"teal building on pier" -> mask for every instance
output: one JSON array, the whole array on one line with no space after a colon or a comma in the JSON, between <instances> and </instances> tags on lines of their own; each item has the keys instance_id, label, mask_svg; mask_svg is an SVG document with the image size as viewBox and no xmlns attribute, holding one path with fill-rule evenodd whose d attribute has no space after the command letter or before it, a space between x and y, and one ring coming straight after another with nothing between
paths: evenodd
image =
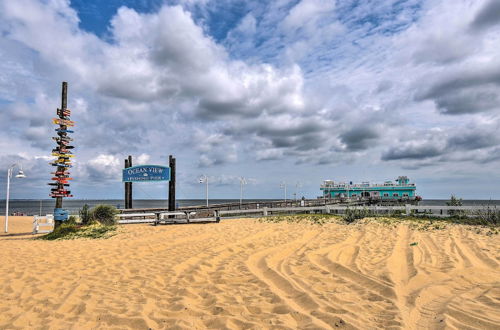
<instances>
[{"instance_id":1,"label":"teal building on pier","mask_svg":"<svg viewBox=\"0 0 500 330\"><path fill-rule=\"evenodd\" d=\"M386 200L415 200L416 196L416 187L415 183L411 183L407 176L399 176L394 182L390 181L386 181L382 184L372 184L368 182L362 182L361 184L357 184L341 182L335 182L331 180L325 180L320 188L322 192L323 198L357 198L368 198Z\"/></svg>"}]
</instances>

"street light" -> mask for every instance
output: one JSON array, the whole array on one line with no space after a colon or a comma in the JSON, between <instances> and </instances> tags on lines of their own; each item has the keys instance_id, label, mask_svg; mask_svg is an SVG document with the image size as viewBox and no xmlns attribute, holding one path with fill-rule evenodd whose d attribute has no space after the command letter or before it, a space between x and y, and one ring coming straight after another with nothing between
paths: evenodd
<instances>
[{"instance_id":1,"label":"street light","mask_svg":"<svg viewBox=\"0 0 500 330\"><path fill-rule=\"evenodd\" d=\"M12 173L13 169L17 166L19 167L19 171L17 175L14 177L19 178L25 178L26 176L23 171L21 166L16 163L11 165L8 169L7 176L7 184L6 205L5 226L5 233L8 233L8 226L9 206L10 186L10 178L12 177Z\"/></svg>"},{"instance_id":2,"label":"street light","mask_svg":"<svg viewBox=\"0 0 500 330\"><path fill-rule=\"evenodd\" d=\"M201 178L200 176L199 183L206 183L206 204L207 208L209 206L208 199L208 181L209 181L207 176L205 175L204 174Z\"/></svg>"},{"instance_id":3,"label":"street light","mask_svg":"<svg viewBox=\"0 0 500 330\"><path fill-rule=\"evenodd\" d=\"M298 188L301 188L302 186L303 185L299 182L296 182L295 189L294 197L295 201L297 200L297 196Z\"/></svg>"},{"instance_id":4,"label":"street light","mask_svg":"<svg viewBox=\"0 0 500 330\"><path fill-rule=\"evenodd\" d=\"M244 177L240 177L239 179L240 183L240 209L242 205L243 188L243 185L247 184L247 182L245 178Z\"/></svg>"},{"instance_id":5,"label":"street light","mask_svg":"<svg viewBox=\"0 0 500 330\"><path fill-rule=\"evenodd\" d=\"M284 200L286 204L287 198L287 184L284 180L280 185L280 188L284 188Z\"/></svg>"}]
</instances>

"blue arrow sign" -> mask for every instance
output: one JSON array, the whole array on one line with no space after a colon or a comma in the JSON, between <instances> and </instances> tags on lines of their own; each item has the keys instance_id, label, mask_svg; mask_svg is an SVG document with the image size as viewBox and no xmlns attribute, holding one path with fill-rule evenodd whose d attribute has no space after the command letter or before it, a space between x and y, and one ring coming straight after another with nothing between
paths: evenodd
<instances>
[{"instance_id":1,"label":"blue arrow sign","mask_svg":"<svg viewBox=\"0 0 500 330\"><path fill-rule=\"evenodd\" d=\"M170 181L170 168L165 166L153 165L141 165L123 169L122 182L133 182L156 181Z\"/></svg>"}]
</instances>

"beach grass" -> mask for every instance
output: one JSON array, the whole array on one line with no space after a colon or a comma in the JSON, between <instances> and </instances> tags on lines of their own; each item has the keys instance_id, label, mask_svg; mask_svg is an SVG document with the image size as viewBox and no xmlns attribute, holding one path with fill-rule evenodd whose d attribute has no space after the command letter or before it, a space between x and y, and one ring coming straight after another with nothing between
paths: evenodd
<instances>
[{"instance_id":1,"label":"beach grass","mask_svg":"<svg viewBox=\"0 0 500 330\"><path fill-rule=\"evenodd\" d=\"M98 222L95 222L91 224L84 226L79 224L71 223L63 224L57 228L52 232L45 235L39 237L38 239L45 240L58 240L81 239L105 239L111 237L115 235L117 231L117 226L113 225L104 225Z\"/></svg>"},{"instance_id":2,"label":"beach grass","mask_svg":"<svg viewBox=\"0 0 500 330\"><path fill-rule=\"evenodd\" d=\"M414 216L416 215L404 216L399 214L389 215L377 215L365 210L354 210L343 215L321 214L305 214L283 215L277 215L259 218L260 222L278 223L282 222L293 223L307 223L317 225L323 225L327 223L346 224L362 224L372 222L390 226L395 226L401 223L405 223L411 228L417 230L440 230L452 225L465 225L471 228L476 228L481 233L485 233L489 235L496 235L500 233L499 224L497 221L491 221L483 217L467 217L463 216L441 217L433 217L429 215Z\"/></svg>"}]
</instances>

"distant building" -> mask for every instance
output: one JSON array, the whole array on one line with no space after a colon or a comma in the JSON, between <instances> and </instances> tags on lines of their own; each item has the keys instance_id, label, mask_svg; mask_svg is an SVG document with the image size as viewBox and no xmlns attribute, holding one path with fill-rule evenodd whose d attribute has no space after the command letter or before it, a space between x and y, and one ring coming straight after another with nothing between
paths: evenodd
<instances>
[{"instance_id":1,"label":"distant building","mask_svg":"<svg viewBox=\"0 0 500 330\"><path fill-rule=\"evenodd\" d=\"M386 181L382 184L371 184L368 182L363 182L360 184L347 183L343 182L335 182L331 180L325 180L320 188L324 198L335 198L358 197L387 200L414 200L416 197L415 193L416 187L415 183L411 183L407 176L399 176L394 184L392 181Z\"/></svg>"}]
</instances>

